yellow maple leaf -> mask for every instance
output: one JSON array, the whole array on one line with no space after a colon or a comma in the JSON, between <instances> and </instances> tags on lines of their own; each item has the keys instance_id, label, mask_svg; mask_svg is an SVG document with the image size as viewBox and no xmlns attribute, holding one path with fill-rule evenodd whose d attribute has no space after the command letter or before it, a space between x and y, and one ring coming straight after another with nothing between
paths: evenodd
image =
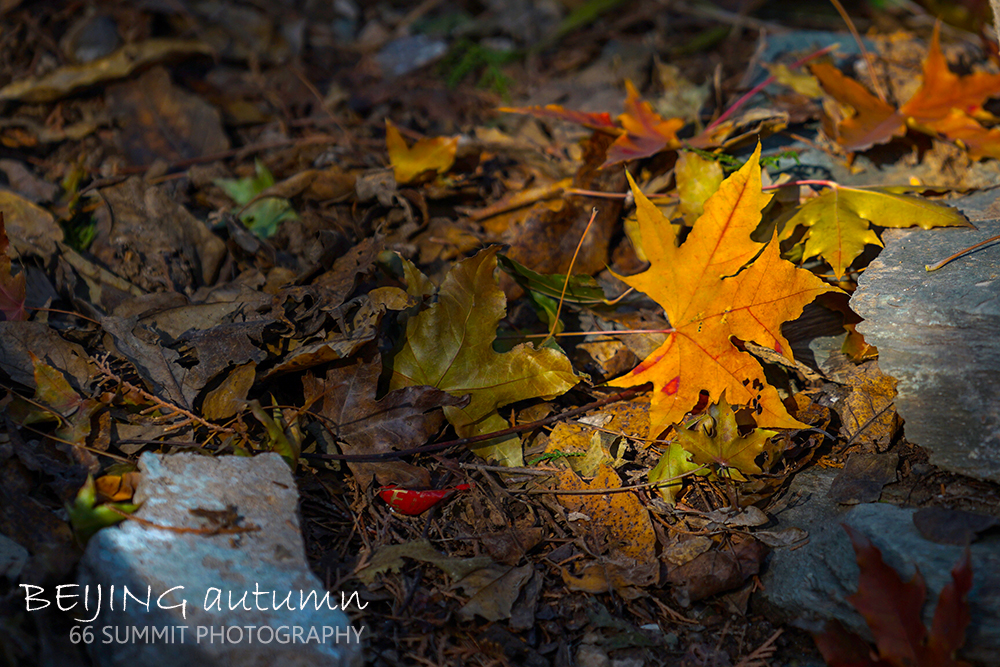
<instances>
[{"instance_id":1,"label":"yellow maple leaf","mask_svg":"<svg viewBox=\"0 0 1000 667\"><path fill-rule=\"evenodd\" d=\"M393 167L395 179L399 183L410 183L425 172L432 171L439 174L447 172L454 163L458 142L458 137L438 137L421 139L412 146L408 146L395 125L386 119L386 142L390 163Z\"/></svg>"},{"instance_id":2,"label":"yellow maple leaf","mask_svg":"<svg viewBox=\"0 0 1000 667\"><path fill-rule=\"evenodd\" d=\"M774 388L767 384L762 368L752 356L737 347L733 339L756 342L792 359L788 341L781 335L781 323L799 316L803 307L823 292L838 291L812 274L780 258L777 241L761 244L750 238L771 195L761 192L759 146L744 166L723 182L718 191L706 202L704 212L683 244L678 247L677 230L635 185L630 176L644 248L651 265L646 272L621 279L648 295L663 307L673 329L666 341L628 374L608 384L621 388L653 382L650 416L651 438L680 421L699 401L701 391L707 391L710 404L718 401L723 394L735 405L752 406L759 426L786 428L805 427L788 413Z\"/></svg>"}]
</instances>

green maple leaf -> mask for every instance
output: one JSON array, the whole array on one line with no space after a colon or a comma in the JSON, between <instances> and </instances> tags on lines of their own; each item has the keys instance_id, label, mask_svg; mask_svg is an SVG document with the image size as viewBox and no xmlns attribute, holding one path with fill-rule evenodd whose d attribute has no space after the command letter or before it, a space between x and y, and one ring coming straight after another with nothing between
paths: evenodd
<instances>
[{"instance_id":1,"label":"green maple leaf","mask_svg":"<svg viewBox=\"0 0 1000 667\"><path fill-rule=\"evenodd\" d=\"M498 353L493 348L498 323L505 315L505 298L495 279L498 248L492 247L458 263L449 272L437 293L437 301L424 311L407 321L405 343L393 359L390 390L421 385L436 387L454 396L470 396L470 403L464 407L444 406L444 414L460 436L467 437L494 432L509 427L496 409L522 399L551 398L563 394L579 381L564 353L550 348L535 349L529 344L520 344L507 353ZM479 455L512 466L524 466L519 437L505 437L491 440L473 449Z\"/></svg>"},{"instance_id":2,"label":"green maple leaf","mask_svg":"<svg viewBox=\"0 0 1000 667\"><path fill-rule=\"evenodd\" d=\"M676 442L687 451L691 453L694 464L707 465L719 473L724 469L733 480L744 481L743 474L759 474L763 472L754 460L765 450L768 440L778 432L758 428L746 435L740 435L734 412L723 396L718 403L709 408L708 413L714 423L714 427L708 432L701 428L690 430L681 428L677 430Z\"/></svg>"}]
</instances>

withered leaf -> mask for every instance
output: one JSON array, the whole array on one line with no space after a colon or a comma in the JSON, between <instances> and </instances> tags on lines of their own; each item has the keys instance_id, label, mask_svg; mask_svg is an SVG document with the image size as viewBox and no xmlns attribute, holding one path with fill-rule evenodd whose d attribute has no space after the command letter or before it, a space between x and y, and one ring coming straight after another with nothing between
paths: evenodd
<instances>
[{"instance_id":1,"label":"withered leaf","mask_svg":"<svg viewBox=\"0 0 1000 667\"><path fill-rule=\"evenodd\" d=\"M452 396L441 390L425 386L411 386L391 391L380 400L376 400L377 383L382 369L378 355L370 360L356 359L351 363L328 370L324 383L310 374L302 378L306 404L320 398L319 411L339 443L344 454L373 454L409 448L421 445L442 426L444 417L439 408L446 406L458 407L467 403L468 399ZM393 483L404 487L425 488L432 486L427 470L400 461L387 461L378 463L347 462L357 481L365 489L375 475L383 485Z\"/></svg>"}]
</instances>

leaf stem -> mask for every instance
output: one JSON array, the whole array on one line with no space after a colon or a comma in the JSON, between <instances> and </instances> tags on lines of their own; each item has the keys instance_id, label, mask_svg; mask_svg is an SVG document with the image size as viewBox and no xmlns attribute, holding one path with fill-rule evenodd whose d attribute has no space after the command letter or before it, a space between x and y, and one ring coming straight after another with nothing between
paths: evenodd
<instances>
[{"instance_id":1,"label":"leaf stem","mask_svg":"<svg viewBox=\"0 0 1000 667\"><path fill-rule=\"evenodd\" d=\"M869 76L873 88L878 97L883 103L887 102L886 95L880 83L875 75L874 64L874 58L864 45L863 41L852 20L839 0L830 0L843 19L856 42L866 62Z\"/></svg>"}]
</instances>

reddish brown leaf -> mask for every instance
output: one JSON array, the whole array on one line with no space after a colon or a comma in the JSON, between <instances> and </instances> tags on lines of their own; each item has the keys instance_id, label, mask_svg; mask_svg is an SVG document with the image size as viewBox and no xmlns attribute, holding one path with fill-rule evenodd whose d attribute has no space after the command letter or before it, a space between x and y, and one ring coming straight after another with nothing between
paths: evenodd
<instances>
[{"instance_id":1,"label":"reddish brown leaf","mask_svg":"<svg viewBox=\"0 0 1000 667\"><path fill-rule=\"evenodd\" d=\"M965 667L966 663L956 660L954 655L963 642L970 617L966 596L971 588L972 578L969 550L952 571L952 581L941 590L929 637L920 616L927 590L919 569L908 582L903 582L897 573L883 561L881 553L866 536L845 524L845 528L852 542L860 570L857 593L847 598L865 619L875 638L878 650L878 656L866 654L865 643L836 624L829 624L823 633L813 636L828 665L834 667Z\"/></svg>"},{"instance_id":2,"label":"reddish brown leaf","mask_svg":"<svg viewBox=\"0 0 1000 667\"><path fill-rule=\"evenodd\" d=\"M824 632L813 635L814 640L827 665L831 667L891 667L890 663L874 657L871 647L861 638L848 631L837 621L827 622Z\"/></svg>"},{"instance_id":3,"label":"reddish brown leaf","mask_svg":"<svg viewBox=\"0 0 1000 667\"><path fill-rule=\"evenodd\" d=\"M608 150L607 158L602 168L623 161L648 157L668 148L676 148L680 145L676 133L686 124L679 118L665 119L654 111L649 103L642 100L631 81L626 81L627 97L625 103L625 112L617 118L627 133L618 138Z\"/></svg>"},{"instance_id":4,"label":"reddish brown leaf","mask_svg":"<svg viewBox=\"0 0 1000 667\"><path fill-rule=\"evenodd\" d=\"M907 125L927 134L939 134L965 145L973 158L1000 156L1000 131L991 131L981 126L973 117L984 116L982 106L989 97L1000 96L1000 75L981 73L958 76L951 72L941 51L939 38L940 24L936 24L923 69L923 81L916 93L897 110L887 103L873 96L859 83L845 76L829 64L811 65L811 71L819 79L824 90L842 104L849 105L856 113L837 125L837 140L849 151L859 151L890 140L905 133Z\"/></svg>"},{"instance_id":5,"label":"reddish brown leaf","mask_svg":"<svg viewBox=\"0 0 1000 667\"><path fill-rule=\"evenodd\" d=\"M927 57L924 62L923 71L923 83L916 93L900 109L900 113L920 123L929 123L945 118L955 109L973 117L981 112L983 103L991 97L1000 95L1000 74L990 74L982 72L973 73L960 77L951 72L940 48L940 21L935 26Z\"/></svg>"},{"instance_id":6,"label":"reddish brown leaf","mask_svg":"<svg viewBox=\"0 0 1000 667\"><path fill-rule=\"evenodd\" d=\"M955 664L954 659L955 653L964 643L966 629L971 620L967 599L972 584L971 551L966 547L962 559L951 571L952 581L945 585L940 594L932 623L930 636L927 644L928 660L925 665L944 665Z\"/></svg>"},{"instance_id":7,"label":"reddish brown leaf","mask_svg":"<svg viewBox=\"0 0 1000 667\"><path fill-rule=\"evenodd\" d=\"M908 665L918 665L918 652L928 632L919 616L926 597L926 585L918 569L910 581L904 583L894 569L885 564L880 551L861 533L845 524L845 528L852 542L860 570L858 585L858 592L848 598L865 619L874 634L880 655L886 659Z\"/></svg>"},{"instance_id":8,"label":"reddish brown leaf","mask_svg":"<svg viewBox=\"0 0 1000 667\"><path fill-rule=\"evenodd\" d=\"M308 375L302 381L307 403L318 402L318 411L326 420L327 426L337 439L343 452L347 454L377 454L424 444L429 436L439 429L444 419L439 407L463 405L467 402L439 390L424 386L414 386L392 391L380 400L375 400L378 379L382 369L379 358L368 361L359 358L349 365L335 367L328 371L325 382ZM364 488L370 483L373 475L377 475L381 482L409 486L430 486L430 479L426 470L402 461L386 461L377 463L348 462L358 484Z\"/></svg>"}]
</instances>

